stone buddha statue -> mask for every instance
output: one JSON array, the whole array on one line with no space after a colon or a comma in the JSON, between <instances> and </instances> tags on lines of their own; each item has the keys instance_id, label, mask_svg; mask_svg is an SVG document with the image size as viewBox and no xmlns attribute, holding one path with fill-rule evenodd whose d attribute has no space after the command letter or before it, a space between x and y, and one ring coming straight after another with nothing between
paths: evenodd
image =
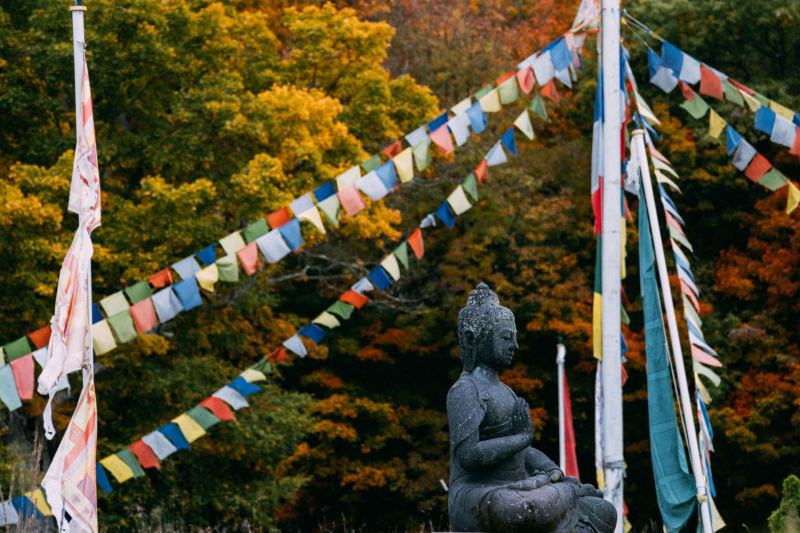
<instances>
[{"instance_id":1,"label":"stone buddha statue","mask_svg":"<svg viewBox=\"0 0 800 533\"><path fill-rule=\"evenodd\" d=\"M510 366L514 353L518 348L514 315L510 310L500 305L497 295L483 282L470 294L466 306L458 313L458 336L464 370L447 395L451 467L448 506L450 525L453 531L488 532L613 532L616 522L616 511L612 504L603 500L600 491L564 474L546 455L531 446L534 434L527 402L519 397L499 379L498 372Z\"/></svg>"}]
</instances>

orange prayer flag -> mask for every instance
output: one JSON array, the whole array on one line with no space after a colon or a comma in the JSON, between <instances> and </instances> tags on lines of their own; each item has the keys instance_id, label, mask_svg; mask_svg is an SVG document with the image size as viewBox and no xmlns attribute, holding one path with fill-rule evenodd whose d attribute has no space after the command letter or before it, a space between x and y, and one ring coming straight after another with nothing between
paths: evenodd
<instances>
[{"instance_id":1,"label":"orange prayer flag","mask_svg":"<svg viewBox=\"0 0 800 533\"><path fill-rule=\"evenodd\" d=\"M171 272L168 267L164 269L152 275L148 279L149 283L155 288L162 288L173 284L173 280Z\"/></svg>"},{"instance_id":2,"label":"orange prayer flag","mask_svg":"<svg viewBox=\"0 0 800 533\"><path fill-rule=\"evenodd\" d=\"M688 101L692 101L695 98L696 94L690 86L684 82L680 82L679 84L683 98Z\"/></svg>"},{"instance_id":3,"label":"orange prayer flag","mask_svg":"<svg viewBox=\"0 0 800 533\"><path fill-rule=\"evenodd\" d=\"M748 166L745 171L745 175L751 180L758 183L764 175L769 171L772 166L770 162L761 154L757 153Z\"/></svg>"},{"instance_id":4,"label":"orange prayer flag","mask_svg":"<svg viewBox=\"0 0 800 533\"><path fill-rule=\"evenodd\" d=\"M397 140L381 150L389 158L393 158L402 151L403 145L401 140Z\"/></svg>"},{"instance_id":5,"label":"orange prayer flag","mask_svg":"<svg viewBox=\"0 0 800 533\"><path fill-rule=\"evenodd\" d=\"M267 220L271 228L275 229L283 225L293 218L287 207L283 207L271 213L267 216Z\"/></svg>"},{"instance_id":6,"label":"orange prayer flag","mask_svg":"<svg viewBox=\"0 0 800 533\"><path fill-rule=\"evenodd\" d=\"M700 94L710 96L722 101L724 98L724 93L722 83L719 77L711 70L701 63L700 72L701 72L700 87Z\"/></svg>"},{"instance_id":7,"label":"orange prayer flag","mask_svg":"<svg viewBox=\"0 0 800 533\"><path fill-rule=\"evenodd\" d=\"M507 72L498 77L495 82L496 86L499 86L513 76L514 76L515 72L514 70L511 70Z\"/></svg>"},{"instance_id":8,"label":"orange prayer flag","mask_svg":"<svg viewBox=\"0 0 800 533\"><path fill-rule=\"evenodd\" d=\"M543 86L540 91L541 95L549 99L553 102L557 104L561 101L557 91L554 81L551 79L548 83Z\"/></svg>"},{"instance_id":9,"label":"orange prayer flag","mask_svg":"<svg viewBox=\"0 0 800 533\"><path fill-rule=\"evenodd\" d=\"M138 334L143 334L157 326L159 323L151 297L149 297L132 305L129 309L135 328Z\"/></svg>"},{"instance_id":10,"label":"orange prayer flag","mask_svg":"<svg viewBox=\"0 0 800 533\"><path fill-rule=\"evenodd\" d=\"M48 345L51 334L51 325L46 326L28 334L27 336L37 349L40 349Z\"/></svg>"},{"instance_id":11,"label":"orange prayer flag","mask_svg":"<svg viewBox=\"0 0 800 533\"><path fill-rule=\"evenodd\" d=\"M800 157L800 134L796 134L798 135L795 135L795 139L791 148L790 149L790 153L798 157Z\"/></svg>"},{"instance_id":12,"label":"orange prayer flag","mask_svg":"<svg viewBox=\"0 0 800 533\"><path fill-rule=\"evenodd\" d=\"M147 468L153 468L160 469L160 463L157 457L151 448L142 440L139 440L127 446L131 451L135 455L142 467Z\"/></svg>"},{"instance_id":13,"label":"orange prayer flag","mask_svg":"<svg viewBox=\"0 0 800 533\"><path fill-rule=\"evenodd\" d=\"M289 360L289 358L284 347L280 346L267 356L267 361L271 363L277 363L287 361Z\"/></svg>"},{"instance_id":14,"label":"orange prayer flag","mask_svg":"<svg viewBox=\"0 0 800 533\"><path fill-rule=\"evenodd\" d=\"M756 92L743 84L731 78L728 78L728 81L737 88L749 95L754 95L755 93Z\"/></svg>"},{"instance_id":15,"label":"orange prayer flag","mask_svg":"<svg viewBox=\"0 0 800 533\"><path fill-rule=\"evenodd\" d=\"M517 72L517 80L522 91L526 94L530 93L533 88L535 84L535 79L533 71L529 66Z\"/></svg>"},{"instance_id":16,"label":"orange prayer flag","mask_svg":"<svg viewBox=\"0 0 800 533\"><path fill-rule=\"evenodd\" d=\"M368 297L353 290L348 290L340 296L339 300L346 303L353 305L356 309L360 309L369 301Z\"/></svg>"},{"instance_id":17,"label":"orange prayer flag","mask_svg":"<svg viewBox=\"0 0 800 533\"><path fill-rule=\"evenodd\" d=\"M199 405L209 410L218 418L225 421L231 421L236 419L234 412L231 409L224 401L216 397L211 396L200 402Z\"/></svg>"},{"instance_id":18,"label":"orange prayer flag","mask_svg":"<svg viewBox=\"0 0 800 533\"><path fill-rule=\"evenodd\" d=\"M258 250L256 241L254 241L249 244L237 252L237 256L245 271L249 275L255 273L259 265Z\"/></svg>"},{"instance_id":19,"label":"orange prayer flag","mask_svg":"<svg viewBox=\"0 0 800 533\"><path fill-rule=\"evenodd\" d=\"M418 228L408 237L407 241L410 246L414 252L417 258L420 259L424 256L424 245L423 241L422 232L420 228Z\"/></svg>"},{"instance_id":20,"label":"orange prayer flag","mask_svg":"<svg viewBox=\"0 0 800 533\"><path fill-rule=\"evenodd\" d=\"M480 163L476 167L474 171L476 177L479 183L484 184L486 178L488 170L488 163L486 159L482 159Z\"/></svg>"}]
</instances>

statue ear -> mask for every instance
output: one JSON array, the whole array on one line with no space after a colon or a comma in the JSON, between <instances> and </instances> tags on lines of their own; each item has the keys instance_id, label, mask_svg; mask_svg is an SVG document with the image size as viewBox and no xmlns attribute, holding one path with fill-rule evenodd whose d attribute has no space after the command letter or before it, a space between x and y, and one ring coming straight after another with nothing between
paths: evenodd
<instances>
[{"instance_id":1,"label":"statue ear","mask_svg":"<svg viewBox=\"0 0 800 533\"><path fill-rule=\"evenodd\" d=\"M466 342L467 345L473 345L475 341L475 334L472 330L468 329L464 331L464 335Z\"/></svg>"}]
</instances>

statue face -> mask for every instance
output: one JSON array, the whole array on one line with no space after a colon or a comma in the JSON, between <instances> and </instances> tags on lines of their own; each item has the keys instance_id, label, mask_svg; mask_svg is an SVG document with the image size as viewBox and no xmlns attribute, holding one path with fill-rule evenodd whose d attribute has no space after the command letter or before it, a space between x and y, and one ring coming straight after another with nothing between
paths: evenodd
<instances>
[{"instance_id":1,"label":"statue face","mask_svg":"<svg viewBox=\"0 0 800 533\"><path fill-rule=\"evenodd\" d=\"M510 368L514 354L519 348L516 338L516 329L514 319L510 317L501 319L494 324L491 337L488 340L486 348L480 356L481 362L496 370Z\"/></svg>"}]
</instances>

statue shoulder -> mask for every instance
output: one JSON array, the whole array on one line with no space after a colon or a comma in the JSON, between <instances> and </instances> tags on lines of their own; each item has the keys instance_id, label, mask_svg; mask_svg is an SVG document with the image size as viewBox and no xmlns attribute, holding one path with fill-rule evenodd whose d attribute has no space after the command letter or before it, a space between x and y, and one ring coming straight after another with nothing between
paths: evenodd
<instances>
[{"instance_id":1,"label":"statue shoulder","mask_svg":"<svg viewBox=\"0 0 800 533\"><path fill-rule=\"evenodd\" d=\"M481 389L479 382L470 373L463 373L450 389L447 396L447 410L450 433L451 447L453 449L471 434L477 430L486 413L486 408L488 397Z\"/></svg>"},{"instance_id":2,"label":"statue shoulder","mask_svg":"<svg viewBox=\"0 0 800 533\"><path fill-rule=\"evenodd\" d=\"M451 407L469 405L479 405L484 411L486 408L486 403L488 399L488 392L484 390L481 382L470 373L464 372L451 387L448 392L447 399L448 411Z\"/></svg>"}]
</instances>

